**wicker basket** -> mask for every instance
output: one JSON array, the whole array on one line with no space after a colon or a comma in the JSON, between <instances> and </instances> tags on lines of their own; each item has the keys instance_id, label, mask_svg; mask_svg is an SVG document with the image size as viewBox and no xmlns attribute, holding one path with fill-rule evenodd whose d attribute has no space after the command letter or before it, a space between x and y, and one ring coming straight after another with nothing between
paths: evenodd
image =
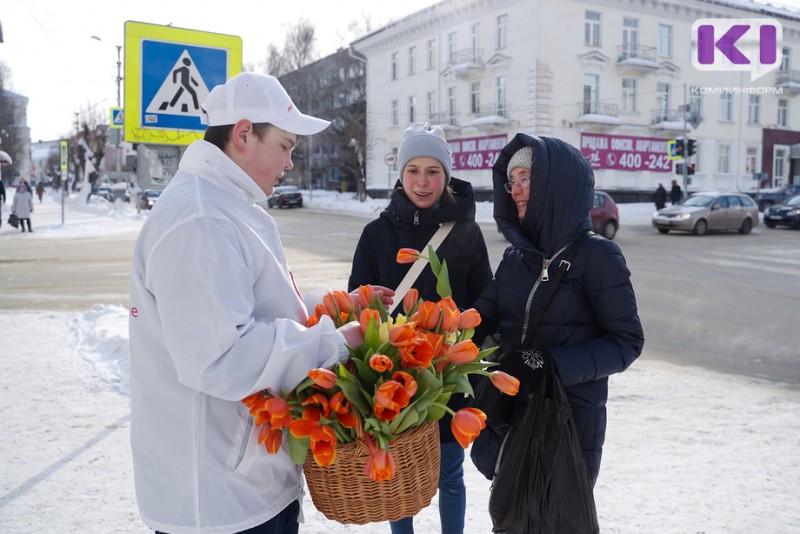
<instances>
[{"instance_id":1,"label":"wicker basket","mask_svg":"<svg viewBox=\"0 0 800 534\"><path fill-rule=\"evenodd\" d=\"M336 445L336 461L330 466L324 467L317 465L310 453L304 465L304 472L313 503L328 519L347 524L362 524L373 522L392 521L414 515L429 504L438 487L440 455L438 422L430 422L403 432L392 444L390 450L396 466L394 479L375 483L364 471L370 452L365 442L358 437L352 443ZM361 434L358 424L357 437Z\"/></svg>"}]
</instances>

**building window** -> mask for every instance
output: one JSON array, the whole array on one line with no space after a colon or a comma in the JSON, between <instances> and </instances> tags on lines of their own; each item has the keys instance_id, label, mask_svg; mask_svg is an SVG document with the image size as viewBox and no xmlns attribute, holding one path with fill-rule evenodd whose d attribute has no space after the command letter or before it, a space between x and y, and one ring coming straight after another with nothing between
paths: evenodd
<instances>
[{"instance_id":1,"label":"building window","mask_svg":"<svg viewBox=\"0 0 800 534\"><path fill-rule=\"evenodd\" d=\"M780 71L790 71L791 49L788 47L782 47L782 53L780 67Z\"/></svg>"},{"instance_id":2,"label":"building window","mask_svg":"<svg viewBox=\"0 0 800 534\"><path fill-rule=\"evenodd\" d=\"M601 16L599 12L586 10L585 15L585 34L584 38L586 46L600 47L600 32L601 28L600 24Z\"/></svg>"},{"instance_id":3,"label":"building window","mask_svg":"<svg viewBox=\"0 0 800 534\"><path fill-rule=\"evenodd\" d=\"M456 108L457 110L456 101L456 87L449 87L447 90L447 101L448 105L447 114L447 123L451 125L456 125Z\"/></svg>"},{"instance_id":4,"label":"building window","mask_svg":"<svg viewBox=\"0 0 800 534\"><path fill-rule=\"evenodd\" d=\"M689 113L691 119L693 115L694 116L700 119L702 111L702 95L698 89L694 90L689 89Z\"/></svg>"},{"instance_id":5,"label":"building window","mask_svg":"<svg viewBox=\"0 0 800 534\"><path fill-rule=\"evenodd\" d=\"M449 66L455 63L456 53L456 32L452 32L447 35L447 60Z\"/></svg>"},{"instance_id":6,"label":"building window","mask_svg":"<svg viewBox=\"0 0 800 534\"><path fill-rule=\"evenodd\" d=\"M391 100L391 126L395 127L399 125L399 104L398 100Z\"/></svg>"},{"instance_id":7,"label":"building window","mask_svg":"<svg viewBox=\"0 0 800 534\"><path fill-rule=\"evenodd\" d=\"M479 62L481 54L480 33L480 23L472 24L471 31L471 49L472 61L475 63Z\"/></svg>"},{"instance_id":8,"label":"building window","mask_svg":"<svg viewBox=\"0 0 800 534\"><path fill-rule=\"evenodd\" d=\"M503 75L496 78L496 105L497 107L496 114L501 117L508 118L507 86L507 75Z\"/></svg>"},{"instance_id":9,"label":"building window","mask_svg":"<svg viewBox=\"0 0 800 534\"><path fill-rule=\"evenodd\" d=\"M507 44L507 37L508 15L504 14L500 15L496 18L495 47L498 50L506 48Z\"/></svg>"},{"instance_id":10,"label":"building window","mask_svg":"<svg viewBox=\"0 0 800 534\"><path fill-rule=\"evenodd\" d=\"M778 107L777 124L778 126L787 127L788 121L788 100L784 99L778 99Z\"/></svg>"},{"instance_id":11,"label":"building window","mask_svg":"<svg viewBox=\"0 0 800 534\"><path fill-rule=\"evenodd\" d=\"M409 123L416 123L416 96L410 96L408 102L408 109Z\"/></svg>"},{"instance_id":12,"label":"building window","mask_svg":"<svg viewBox=\"0 0 800 534\"><path fill-rule=\"evenodd\" d=\"M427 105L428 118L431 122L435 121L436 111L436 103L435 92L428 92L426 97Z\"/></svg>"},{"instance_id":13,"label":"building window","mask_svg":"<svg viewBox=\"0 0 800 534\"><path fill-rule=\"evenodd\" d=\"M638 112L637 101L637 95L638 83L636 78L622 78L622 110L628 112Z\"/></svg>"},{"instance_id":14,"label":"building window","mask_svg":"<svg viewBox=\"0 0 800 534\"><path fill-rule=\"evenodd\" d=\"M672 26L663 24L658 24L658 56L671 57L672 55Z\"/></svg>"},{"instance_id":15,"label":"building window","mask_svg":"<svg viewBox=\"0 0 800 534\"><path fill-rule=\"evenodd\" d=\"M718 159L717 172L721 174L730 174L730 145L726 144L721 144L718 148Z\"/></svg>"},{"instance_id":16,"label":"building window","mask_svg":"<svg viewBox=\"0 0 800 534\"><path fill-rule=\"evenodd\" d=\"M670 101L670 95L671 89L670 84L663 82L657 82L656 87L656 103L657 117L659 121L665 121L669 119Z\"/></svg>"},{"instance_id":17,"label":"building window","mask_svg":"<svg viewBox=\"0 0 800 534\"><path fill-rule=\"evenodd\" d=\"M398 80L398 53L396 52L391 54L391 80Z\"/></svg>"},{"instance_id":18,"label":"building window","mask_svg":"<svg viewBox=\"0 0 800 534\"><path fill-rule=\"evenodd\" d=\"M748 124L760 124L760 95L749 95L748 108Z\"/></svg>"},{"instance_id":19,"label":"building window","mask_svg":"<svg viewBox=\"0 0 800 534\"><path fill-rule=\"evenodd\" d=\"M426 49L427 65L427 69L431 70L435 68L435 40L428 40Z\"/></svg>"},{"instance_id":20,"label":"building window","mask_svg":"<svg viewBox=\"0 0 800 534\"><path fill-rule=\"evenodd\" d=\"M623 21L623 49L626 57L638 57L638 20L636 19L626 17Z\"/></svg>"},{"instance_id":21,"label":"building window","mask_svg":"<svg viewBox=\"0 0 800 534\"><path fill-rule=\"evenodd\" d=\"M754 173L758 172L757 161L758 163L758 147L746 147L745 168L745 175L748 177L752 176Z\"/></svg>"},{"instance_id":22,"label":"building window","mask_svg":"<svg viewBox=\"0 0 800 534\"><path fill-rule=\"evenodd\" d=\"M470 107L471 113L475 114L479 113L480 107L480 82L472 82L470 88Z\"/></svg>"},{"instance_id":23,"label":"building window","mask_svg":"<svg viewBox=\"0 0 800 534\"><path fill-rule=\"evenodd\" d=\"M730 93L724 93L720 95L721 99L720 106L720 120L722 121L731 122L733 113L733 95Z\"/></svg>"},{"instance_id":24,"label":"building window","mask_svg":"<svg viewBox=\"0 0 800 534\"><path fill-rule=\"evenodd\" d=\"M583 74L582 103L582 114L594 114L599 113L599 89L600 79L599 75L593 74Z\"/></svg>"},{"instance_id":25,"label":"building window","mask_svg":"<svg viewBox=\"0 0 800 534\"><path fill-rule=\"evenodd\" d=\"M408 49L408 75L414 75L416 71L416 46L413 46Z\"/></svg>"}]
</instances>

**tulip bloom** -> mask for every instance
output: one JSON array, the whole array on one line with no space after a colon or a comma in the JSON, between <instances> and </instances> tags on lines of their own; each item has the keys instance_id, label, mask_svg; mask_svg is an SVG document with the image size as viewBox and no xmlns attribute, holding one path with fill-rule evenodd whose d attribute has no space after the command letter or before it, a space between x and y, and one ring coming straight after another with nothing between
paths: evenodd
<instances>
[{"instance_id":1,"label":"tulip bloom","mask_svg":"<svg viewBox=\"0 0 800 534\"><path fill-rule=\"evenodd\" d=\"M416 313L412 317L412 321L416 322L422 329L433 331L437 327L440 313L440 309L437 304L429 301L423 301L420 305Z\"/></svg>"},{"instance_id":2,"label":"tulip bloom","mask_svg":"<svg viewBox=\"0 0 800 534\"><path fill-rule=\"evenodd\" d=\"M324 308L324 314L334 318L338 317L339 314L338 307L336 300L332 292L326 294L323 296L322 305Z\"/></svg>"},{"instance_id":3,"label":"tulip bloom","mask_svg":"<svg viewBox=\"0 0 800 534\"><path fill-rule=\"evenodd\" d=\"M369 362L370 367L374 370L380 373L386 372L391 370L393 366L392 360L388 356L381 354L375 354L370 357Z\"/></svg>"},{"instance_id":4,"label":"tulip bloom","mask_svg":"<svg viewBox=\"0 0 800 534\"><path fill-rule=\"evenodd\" d=\"M481 318L479 313L473 307L462 312L460 315L458 328L463 330L477 327L481 322Z\"/></svg>"},{"instance_id":5,"label":"tulip bloom","mask_svg":"<svg viewBox=\"0 0 800 534\"><path fill-rule=\"evenodd\" d=\"M378 310L370 309L365 309L360 312L359 318L359 322L361 330L362 335L366 335L366 332L369 326L371 320L374 320L376 325L380 325L380 314Z\"/></svg>"},{"instance_id":6,"label":"tulip bloom","mask_svg":"<svg viewBox=\"0 0 800 534\"><path fill-rule=\"evenodd\" d=\"M282 441L282 429L272 429L267 425L263 425L260 430L258 439L258 443L264 445L268 453L272 454L276 454L280 448Z\"/></svg>"},{"instance_id":7,"label":"tulip bloom","mask_svg":"<svg viewBox=\"0 0 800 534\"><path fill-rule=\"evenodd\" d=\"M441 321L440 331L444 333L453 333L458 330L459 324L460 313L458 309L443 308L441 312L442 323Z\"/></svg>"},{"instance_id":8,"label":"tulip bloom","mask_svg":"<svg viewBox=\"0 0 800 534\"><path fill-rule=\"evenodd\" d=\"M410 401L410 397L404 385L394 380L388 380L379 386L375 395L375 404L384 408L398 411L406 407Z\"/></svg>"},{"instance_id":9,"label":"tulip bloom","mask_svg":"<svg viewBox=\"0 0 800 534\"><path fill-rule=\"evenodd\" d=\"M332 370L323 368L316 368L318 369L313 369L308 372L308 376L313 380L315 384L324 390L334 387L336 383L336 375Z\"/></svg>"},{"instance_id":10,"label":"tulip bloom","mask_svg":"<svg viewBox=\"0 0 800 534\"><path fill-rule=\"evenodd\" d=\"M400 325L396 325L389 330L389 342L396 347L406 347L411 345L416 341L417 335L412 325L407 323Z\"/></svg>"},{"instance_id":11,"label":"tulip bloom","mask_svg":"<svg viewBox=\"0 0 800 534\"><path fill-rule=\"evenodd\" d=\"M289 406L288 401L280 397L264 397L263 399L254 403L250 410L250 414L254 417L254 421L257 426L267 423L270 428L281 428L291 423L292 419L289 413Z\"/></svg>"},{"instance_id":12,"label":"tulip bloom","mask_svg":"<svg viewBox=\"0 0 800 534\"><path fill-rule=\"evenodd\" d=\"M495 387L504 393L511 396L516 396L519 390L520 382L517 378L502 371L493 371L490 375L490 380Z\"/></svg>"},{"instance_id":13,"label":"tulip bloom","mask_svg":"<svg viewBox=\"0 0 800 534\"><path fill-rule=\"evenodd\" d=\"M456 413L451 422L451 430L457 442L465 449L474 441L485 427L486 415L482 411L475 408L463 408Z\"/></svg>"},{"instance_id":14,"label":"tulip bloom","mask_svg":"<svg viewBox=\"0 0 800 534\"><path fill-rule=\"evenodd\" d=\"M333 294L340 313L347 315L355 308L355 304L352 297L349 293L342 291L334 291Z\"/></svg>"},{"instance_id":15,"label":"tulip bloom","mask_svg":"<svg viewBox=\"0 0 800 534\"><path fill-rule=\"evenodd\" d=\"M320 425L313 429L310 435L310 448L317 464L321 466L330 466L335 461L336 455L336 451L335 446L337 442L336 436L334 431L331 427Z\"/></svg>"},{"instance_id":16,"label":"tulip bloom","mask_svg":"<svg viewBox=\"0 0 800 534\"><path fill-rule=\"evenodd\" d=\"M408 393L409 397L413 397L416 393L418 389L418 384L416 380L408 373L404 371L396 371L392 376L392 380L396 381L402 384Z\"/></svg>"},{"instance_id":17,"label":"tulip bloom","mask_svg":"<svg viewBox=\"0 0 800 534\"><path fill-rule=\"evenodd\" d=\"M358 287L357 292L362 307L369 307L375 298L375 291L371 285L363 285Z\"/></svg>"},{"instance_id":18,"label":"tulip bloom","mask_svg":"<svg viewBox=\"0 0 800 534\"><path fill-rule=\"evenodd\" d=\"M323 415L328 418L330 414L330 407L328 399L323 394L319 393L315 393L304 400L301 404L317 410ZM306 418L305 412L304 414L303 418ZM319 418L317 416L317 421Z\"/></svg>"},{"instance_id":19,"label":"tulip bloom","mask_svg":"<svg viewBox=\"0 0 800 534\"><path fill-rule=\"evenodd\" d=\"M321 318L317 315L312 315L308 318L307 323L307 327L312 327L318 324L320 319Z\"/></svg>"},{"instance_id":20,"label":"tulip bloom","mask_svg":"<svg viewBox=\"0 0 800 534\"><path fill-rule=\"evenodd\" d=\"M471 339L467 339L456 343L449 347L445 352L445 356L448 361L455 364L462 364L472 362L479 356L479 349Z\"/></svg>"},{"instance_id":21,"label":"tulip bloom","mask_svg":"<svg viewBox=\"0 0 800 534\"><path fill-rule=\"evenodd\" d=\"M397 263L404 264L413 263L419 259L421 255L419 251L409 248L402 248L398 250L396 258Z\"/></svg>"},{"instance_id":22,"label":"tulip bloom","mask_svg":"<svg viewBox=\"0 0 800 534\"><path fill-rule=\"evenodd\" d=\"M356 426L357 422L356 418L351 411L351 405L341 390L332 396L329 403L332 411L336 414L336 418L345 428L353 428Z\"/></svg>"},{"instance_id":23,"label":"tulip bloom","mask_svg":"<svg viewBox=\"0 0 800 534\"><path fill-rule=\"evenodd\" d=\"M383 449L378 449L372 453L368 461L365 469L369 472L371 479L376 482L380 482L384 480L392 480L395 470L395 463L390 451Z\"/></svg>"},{"instance_id":24,"label":"tulip bloom","mask_svg":"<svg viewBox=\"0 0 800 534\"><path fill-rule=\"evenodd\" d=\"M406 294L403 301L403 308L405 313L408 314L415 306L419 299L419 291L415 288L411 288Z\"/></svg>"}]
</instances>

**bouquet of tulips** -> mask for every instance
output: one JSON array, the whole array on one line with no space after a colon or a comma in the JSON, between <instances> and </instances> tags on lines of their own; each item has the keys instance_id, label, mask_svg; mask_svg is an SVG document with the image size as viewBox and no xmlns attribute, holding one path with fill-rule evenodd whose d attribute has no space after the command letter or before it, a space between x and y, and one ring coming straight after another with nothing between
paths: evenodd
<instances>
[{"instance_id":1,"label":"bouquet of tulips","mask_svg":"<svg viewBox=\"0 0 800 534\"><path fill-rule=\"evenodd\" d=\"M256 393L243 400L260 429L259 440L270 454L280 449L286 428L291 457L295 463L304 464L309 450L317 464L329 467L336 459L336 444L354 441L356 425L362 424L364 439L371 452L365 471L376 482L393 479L395 468L391 453L392 441L404 431L427 422L438 421L447 411L453 415L451 428L458 443L466 449L485 427L486 414L470 406L455 413L446 406L451 396L457 394L474 395L467 374L481 374L489 377L494 385L504 393L516 396L520 381L504 372L485 370L495 364L483 361L495 348L481 351L471 339L481 319L476 309L459 310L451 298L446 262L440 262L430 246L427 258L414 249L401 249L396 256L399 263L412 263L420 258L428 261L437 277L437 292L441 298L438 302L420 300L415 288L403 296L403 313L392 318L370 285L358 287L359 304L346 292L334 291L327 294L308 321L308 326L316 325L322 315L330 315L337 327L352 321L360 323L365 342L357 347L349 347L351 359L345 364L339 364L333 369L312 369L303 381L291 391L275 396L266 391Z\"/></svg>"}]
</instances>

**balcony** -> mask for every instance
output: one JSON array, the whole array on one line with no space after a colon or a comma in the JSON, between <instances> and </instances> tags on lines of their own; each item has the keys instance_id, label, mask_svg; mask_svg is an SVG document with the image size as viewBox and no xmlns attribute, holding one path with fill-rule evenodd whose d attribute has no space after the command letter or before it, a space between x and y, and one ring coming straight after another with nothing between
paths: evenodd
<instances>
[{"instance_id":1,"label":"balcony","mask_svg":"<svg viewBox=\"0 0 800 534\"><path fill-rule=\"evenodd\" d=\"M441 127L445 133L454 133L460 131L461 126L458 122L455 114L451 114L447 112L434 113L429 117L428 121L433 125Z\"/></svg>"},{"instance_id":2,"label":"balcony","mask_svg":"<svg viewBox=\"0 0 800 534\"><path fill-rule=\"evenodd\" d=\"M508 117L508 104L501 105L495 104L486 104L481 106L474 112L475 118L469 125L485 132L490 132L508 125L511 121Z\"/></svg>"},{"instance_id":3,"label":"balcony","mask_svg":"<svg viewBox=\"0 0 800 534\"><path fill-rule=\"evenodd\" d=\"M619 112L619 105L615 104L599 102L588 101L578 104L578 117L575 122L580 125L585 125L591 129L608 130L616 127L620 125L622 121L618 118Z\"/></svg>"},{"instance_id":4,"label":"balcony","mask_svg":"<svg viewBox=\"0 0 800 534\"><path fill-rule=\"evenodd\" d=\"M618 47L617 67L620 74L632 73L645 75L657 71L661 66L656 60L656 47L632 46L623 45Z\"/></svg>"},{"instance_id":5,"label":"balcony","mask_svg":"<svg viewBox=\"0 0 800 534\"><path fill-rule=\"evenodd\" d=\"M689 120L688 114L682 110L676 109L658 109L651 112L651 119L650 126L651 130L663 132L682 132L695 130Z\"/></svg>"},{"instance_id":6,"label":"balcony","mask_svg":"<svg viewBox=\"0 0 800 534\"><path fill-rule=\"evenodd\" d=\"M448 60L446 68L442 71L441 75L444 79L452 77L466 80L474 78L480 75L485 70L485 64L482 58L483 51L479 49L468 49L454 52Z\"/></svg>"},{"instance_id":7,"label":"balcony","mask_svg":"<svg viewBox=\"0 0 800 534\"><path fill-rule=\"evenodd\" d=\"M784 93L793 96L800 94L800 71L794 70L779 70L776 75L776 79L775 86L783 89Z\"/></svg>"}]
</instances>

